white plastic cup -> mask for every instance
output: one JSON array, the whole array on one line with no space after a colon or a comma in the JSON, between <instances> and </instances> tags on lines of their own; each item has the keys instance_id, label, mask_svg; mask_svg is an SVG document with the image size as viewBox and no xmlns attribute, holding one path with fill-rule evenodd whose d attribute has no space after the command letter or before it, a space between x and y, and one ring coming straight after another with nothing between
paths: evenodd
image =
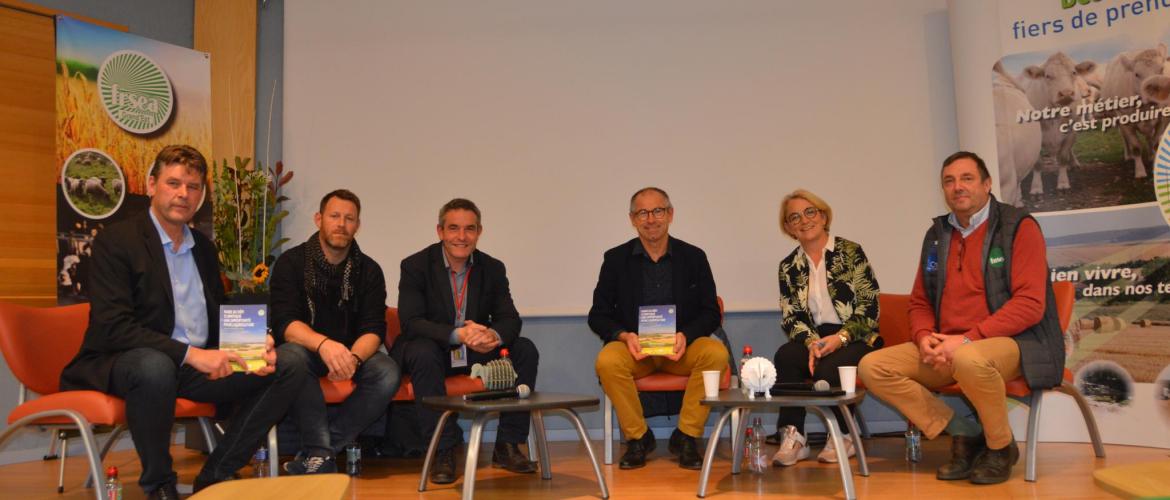
<instances>
[{"instance_id":1,"label":"white plastic cup","mask_svg":"<svg viewBox=\"0 0 1170 500\"><path fill-rule=\"evenodd\" d=\"M840 366L838 369L842 389L847 393L854 393L856 388L856 380L857 366Z\"/></svg>"},{"instance_id":2,"label":"white plastic cup","mask_svg":"<svg viewBox=\"0 0 1170 500\"><path fill-rule=\"evenodd\" d=\"M706 370L702 372L703 378L705 398L713 399L718 397L721 372L717 370Z\"/></svg>"}]
</instances>

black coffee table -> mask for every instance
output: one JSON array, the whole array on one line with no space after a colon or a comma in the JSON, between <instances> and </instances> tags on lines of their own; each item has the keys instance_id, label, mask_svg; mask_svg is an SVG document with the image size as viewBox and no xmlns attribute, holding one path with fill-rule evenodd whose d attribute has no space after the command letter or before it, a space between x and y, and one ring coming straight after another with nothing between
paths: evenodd
<instances>
[{"instance_id":1,"label":"black coffee table","mask_svg":"<svg viewBox=\"0 0 1170 500\"><path fill-rule=\"evenodd\" d=\"M579 407L598 406L599 400L596 396L545 392L534 392L526 399L515 398L485 401L464 401L462 396L436 396L424 397L419 401L426 407L443 411L431 439L423 465L418 491L423 492L426 488L432 463L441 432L448 418L455 413L468 413L474 415L466 457L462 498L468 500L473 498L478 456L484 426L490 418L502 412L525 411L530 412L535 440L542 479L548 480L552 477L544 423L544 412L558 412L573 423L580 440L585 446L595 472L603 500L609 498L608 490L596 456L593 450L583 423L574 408Z\"/></svg>"},{"instance_id":2,"label":"black coffee table","mask_svg":"<svg viewBox=\"0 0 1170 500\"><path fill-rule=\"evenodd\" d=\"M861 402L865 395L864 389L838 396L817 395L813 393L802 395L773 396L769 399L761 395L752 399L737 389L722 390L716 398L705 398L700 401L702 405L723 409L715 427L710 435L703 463L697 497L705 497L710 472L720 434L723 427L734 414L738 414L739 426L732 426L732 474L739 474L743 451L745 430L750 424L749 416L752 410L786 407L803 407L819 416L825 422L836 451L846 498L851 500L856 498L848 457L835 417L829 409L837 407L846 418L856 451L861 475L868 477L869 473L860 433L848 406Z\"/></svg>"}]
</instances>

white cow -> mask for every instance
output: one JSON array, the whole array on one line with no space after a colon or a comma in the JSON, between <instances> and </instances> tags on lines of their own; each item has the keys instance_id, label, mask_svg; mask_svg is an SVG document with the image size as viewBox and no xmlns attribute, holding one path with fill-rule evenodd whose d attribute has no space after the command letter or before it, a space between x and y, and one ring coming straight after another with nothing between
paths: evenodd
<instances>
[{"instance_id":1,"label":"white cow","mask_svg":"<svg viewBox=\"0 0 1170 500\"><path fill-rule=\"evenodd\" d=\"M1158 95L1157 87L1163 83L1167 49L1165 44L1159 44L1156 48L1135 50L1119 54L1107 65L1100 95L1101 100L1115 97L1126 98L1138 95ZM1147 120L1142 122L1125 124L1117 126L1123 138L1125 159L1133 159L1135 179L1147 177L1146 166L1152 162L1154 149L1158 140L1157 133L1161 128L1161 120ZM1157 99L1151 100L1143 97L1142 109L1151 109L1158 106ZM1112 115L1132 114L1137 108L1131 107L1111 112Z\"/></svg>"},{"instance_id":2,"label":"white cow","mask_svg":"<svg viewBox=\"0 0 1170 500\"><path fill-rule=\"evenodd\" d=\"M994 68L993 94L998 152L1000 191L1003 202L1017 206L1023 206L1023 198L1020 185L1021 181L1032 170L1040 158L1042 140L1041 125L1033 121L1022 123L1017 122L1016 118L1020 111L1029 111L1034 109L1028 100L1024 92L1014 80L1004 72L1001 64L997 62ZM1038 171L1033 175L1032 186L1032 193L1042 193L1042 179Z\"/></svg>"},{"instance_id":3,"label":"white cow","mask_svg":"<svg viewBox=\"0 0 1170 500\"><path fill-rule=\"evenodd\" d=\"M1019 83L1030 103L1035 109L1069 107L1075 111L1076 106L1086 99L1093 98L1096 94L1085 80L1083 75L1091 74L1096 68L1096 63L1087 61L1077 64L1063 52L1057 52L1049 57L1042 66L1033 65L1026 68L1019 77ZM1060 126L1069 119L1057 117L1040 121L1043 139L1042 147L1058 170L1057 190L1070 189L1067 172L1068 168L1080 166L1072 151L1076 136L1074 131L1060 132Z\"/></svg>"}]
</instances>

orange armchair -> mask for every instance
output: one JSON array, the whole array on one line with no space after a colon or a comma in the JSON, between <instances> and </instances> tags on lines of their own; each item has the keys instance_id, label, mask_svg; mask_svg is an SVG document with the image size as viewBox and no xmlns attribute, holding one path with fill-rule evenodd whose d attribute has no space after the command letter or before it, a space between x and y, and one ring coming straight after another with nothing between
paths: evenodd
<instances>
[{"instance_id":1,"label":"orange armchair","mask_svg":"<svg viewBox=\"0 0 1170 500\"><path fill-rule=\"evenodd\" d=\"M103 484L105 477L102 460L124 428L126 422L124 401L108 394L90 390L59 391L60 374L80 348L88 322L89 304L44 308L35 308L0 302L0 349L11 371L21 385L18 397L18 406L11 411L7 419L8 426L0 434L0 446L19 429L31 425L78 429L85 447L91 473L89 477L95 484ZM213 449L215 445L210 419L215 413L214 405L179 398L176 407L176 418L198 418L209 449ZM99 452L93 430L94 425L115 426L114 430ZM66 443L61 444L61 463L58 491L62 491ZM26 387L41 396L30 400L26 399ZM104 493L101 488L94 488L95 495L101 500Z\"/></svg>"}]
</instances>

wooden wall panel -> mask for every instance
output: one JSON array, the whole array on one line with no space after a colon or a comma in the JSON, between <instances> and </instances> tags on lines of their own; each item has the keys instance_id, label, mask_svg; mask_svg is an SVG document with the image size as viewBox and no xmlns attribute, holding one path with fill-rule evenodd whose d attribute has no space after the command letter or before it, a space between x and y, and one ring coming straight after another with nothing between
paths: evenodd
<instances>
[{"instance_id":1,"label":"wooden wall panel","mask_svg":"<svg viewBox=\"0 0 1170 500\"><path fill-rule=\"evenodd\" d=\"M236 156L249 157L254 156L254 144L257 23L257 2L236 0L195 0L194 49L211 53L212 119L212 153L204 152L208 159L217 163L226 158L230 160Z\"/></svg>"},{"instance_id":2,"label":"wooden wall panel","mask_svg":"<svg viewBox=\"0 0 1170 500\"><path fill-rule=\"evenodd\" d=\"M55 35L53 17L0 6L0 300L35 305L52 305L56 303L55 272L56 247L55 240L56 211L55 192L51 187L55 183L54 79Z\"/></svg>"}]
</instances>

